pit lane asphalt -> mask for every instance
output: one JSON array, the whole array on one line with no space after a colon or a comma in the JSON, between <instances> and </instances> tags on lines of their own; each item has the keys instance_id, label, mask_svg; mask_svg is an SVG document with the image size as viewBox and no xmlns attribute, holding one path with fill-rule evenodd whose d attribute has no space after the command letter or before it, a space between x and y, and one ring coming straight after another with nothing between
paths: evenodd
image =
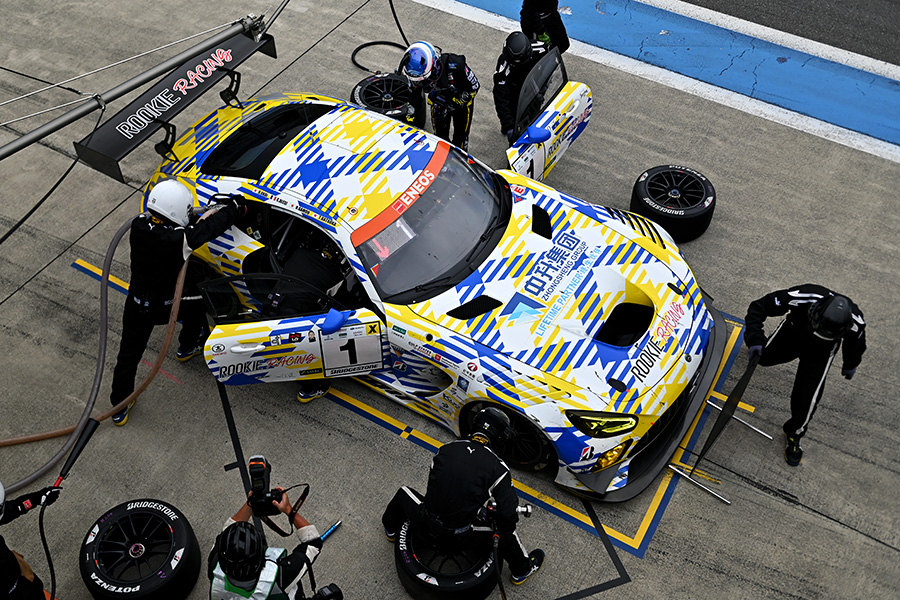
<instances>
[{"instance_id":1,"label":"pit lane asphalt","mask_svg":"<svg viewBox=\"0 0 900 600\"><path fill-rule=\"evenodd\" d=\"M519 527L526 546L546 549L549 561L536 579L509 591L509 597L543 599L591 593L597 597L888 598L898 595L898 491L897 337L897 214L898 164L567 54L569 77L590 84L594 95L593 121L546 182L569 194L626 209L632 184L643 168L677 162L700 169L718 188L719 208L707 234L682 248L698 280L722 311L740 317L751 300L777 287L815 281L849 294L863 308L868 324L869 350L854 380L845 382L834 368L808 437L803 465L793 470L783 463L780 433L795 367L759 369L743 399L755 410L742 416L776 437L771 443L737 424L730 424L703 467L733 504L729 507L684 482L672 483L665 512L648 525L644 519L658 498L651 491L624 505L589 504L554 489L547 476L515 473L523 484L619 532L638 537L643 527L657 529L640 557L617 544L613 555L599 537L543 508ZM113 232L139 209L134 192L160 160L147 145L123 161L124 186L80 164L35 215L3 245L0 255L0 318L5 364L0 379L0 436L7 437L73 424L84 407L97 349L97 283L72 265L78 260L99 266ZM322 530L339 518L344 524L328 541L314 572L320 585L335 580L350 598L404 598L378 518L397 485L424 486L431 451L408 438L450 441L449 434L352 381L340 381L333 397L300 406L289 383L228 389L245 455L264 453L274 465L273 481L287 485L308 480L313 491L302 512ZM187 515L205 552L223 522L243 500L238 472L221 469L235 459L213 379L199 361L179 365L171 356L123 429L104 422L73 469L58 503L47 509L46 527L63 600L90 598L78 574L78 548L89 526L106 509L127 500L150 497L170 501ZM0 66L57 82L268 7L265 3L198 2L190 14L175 3L134 0L125 7L91 1L72 5L14 0L6 3L18 33L0 40ZM370 40L401 41L386 1L313 3L293 0L272 28L280 58L252 57L243 68L242 98L265 85L264 91L299 90L345 97L364 74L349 63L354 47ZM490 75L505 34L417 4L398 0L395 5L408 38L428 38L449 51L464 53L485 86L477 101L470 151L497 169L504 165L504 145L490 101ZM72 143L90 132L97 113L0 163L3 185L0 213L4 232L43 195L74 159ZM45 462L60 446L61 440L0 449L0 478L9 485ZM7 542L25 556L49 585L34 513L2 528ZM68 84L80 90L100 93L159 62L156 55ZM1 122L71 100L72 94L59 91L0 107ZM346 407L352 398L410 429L406 437ZM41 86L4 71L0 79L0 102ZM118 344L122 295L111 293L109 373ZM360 53L361 63L388 70L398 59L397 51L376 48ZM183 129L219 102L209 93L175 121ZM112 273L128 281L127 249L121 248ZM730 390L747 361L739 352L723 391ZM45 122L40 117L11 126L19 134ZM158 331L145 358L152 362L163 333ZM190 598L209 597L203 576ZM97 404L105 411L109 374ZM0 144L16 137L4 128Z\"/></svg>"}]
</instances>

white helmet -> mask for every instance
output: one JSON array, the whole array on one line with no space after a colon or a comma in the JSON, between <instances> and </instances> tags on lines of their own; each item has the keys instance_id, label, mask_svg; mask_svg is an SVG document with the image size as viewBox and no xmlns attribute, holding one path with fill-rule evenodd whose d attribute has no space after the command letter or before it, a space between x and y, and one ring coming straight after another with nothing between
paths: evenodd
<instances>
[{"instance_id":1,"label":"white helmet","mask_svg":"<svg viewBox=\"0 0 900 600\"><path fill-rule=\"evenodd\" d=\"M193 195L185 185L173 179L168 179L156 184L150 192L147 202L147 210L159 216L182 226L188 225L194 202Z\"/></svg>"}]
</instances>

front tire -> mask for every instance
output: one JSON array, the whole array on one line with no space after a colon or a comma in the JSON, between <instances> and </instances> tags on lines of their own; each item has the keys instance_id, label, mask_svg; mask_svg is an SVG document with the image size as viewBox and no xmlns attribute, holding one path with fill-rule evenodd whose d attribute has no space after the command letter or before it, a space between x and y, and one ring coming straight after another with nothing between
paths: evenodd
<instances>
[{"instance_id":1,"label":"front tire","mask_svg":"<svg viewBox=\"0 0 900 600\"><path fill-rule=\"evenodd\" d=\"M91 595L98 600L121 599L151 599L184 600L191 592L199 576L201 563L200 549L192 528L182 513L168 503L159 500L142 499L125 502L109 510L94 523L88 532L82 545L79 559L81 575Z\"/></svg>"}]
</instances>

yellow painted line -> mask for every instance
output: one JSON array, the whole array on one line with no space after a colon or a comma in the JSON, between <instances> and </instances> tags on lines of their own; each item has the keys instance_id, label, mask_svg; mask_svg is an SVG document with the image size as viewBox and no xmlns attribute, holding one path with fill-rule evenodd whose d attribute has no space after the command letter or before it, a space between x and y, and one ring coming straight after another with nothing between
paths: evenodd
<instances>
[{"instance_id":1,"label":"yellow painted line","mask_svg":"<svg viewBox=\"0 0 900 600\"><path fill-rule=\"evenodd\" d=\"M84 261L81 259L76 259L75 263L81 267L94 273L97 275L102 277L103 273L102 269ZM129 283L122 280L110 274L109 279L110 282L120 286L127 290L129 289Z\"/></svg>"},{"instance_id":2,"label":"yellow painted line","mask_svg":"<svg viewBox=\"0 0 900 600\"><path fill-rule=\"evenodd\" d=\"M727 400L728 396L720 392L715 391L711 391L708 397L713 398L720 400L724 402ZM755 412L755 407L747 404L743 402L739 402L737 407L751 413Z\"/></svg>"}]
</instances>

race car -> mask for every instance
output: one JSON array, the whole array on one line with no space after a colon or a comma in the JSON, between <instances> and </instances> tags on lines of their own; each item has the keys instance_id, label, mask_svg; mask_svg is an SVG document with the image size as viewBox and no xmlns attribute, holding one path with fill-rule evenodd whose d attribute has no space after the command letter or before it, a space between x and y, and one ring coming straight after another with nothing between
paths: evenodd
<instances>
[{"instance_id":1,"label":"race car","mask_svg":"<svg viewBox=\"0 0 900 600\"><path fill-rule=\"evenodd\" d=\"M194 252L218 278L201 286L216 325L205 345L205 359L212 374L223 384L234 385L350 376L463 437L479 407L494 405L510 414L514 435L499 452L512 466L529 469L556 467L556 484L606 502L629 499L646 487L663 467L704 402L724 349L724 323L703 295L681 253L667 233L642 216L578 200L515 170L493 171L471 155L426 132L342 100L311 94L290 93L261 97L213 111L182 135L149 183L144 196L160 181L177 178L195 193L198 207L214 202L217 194L242 194L249 211L225 234ZM587 124L591 108L590 90L584 84L560 80L556 94L541 90L541 110L509 155L518 170L542 177Z\"/></svg>"}]
</instances>

